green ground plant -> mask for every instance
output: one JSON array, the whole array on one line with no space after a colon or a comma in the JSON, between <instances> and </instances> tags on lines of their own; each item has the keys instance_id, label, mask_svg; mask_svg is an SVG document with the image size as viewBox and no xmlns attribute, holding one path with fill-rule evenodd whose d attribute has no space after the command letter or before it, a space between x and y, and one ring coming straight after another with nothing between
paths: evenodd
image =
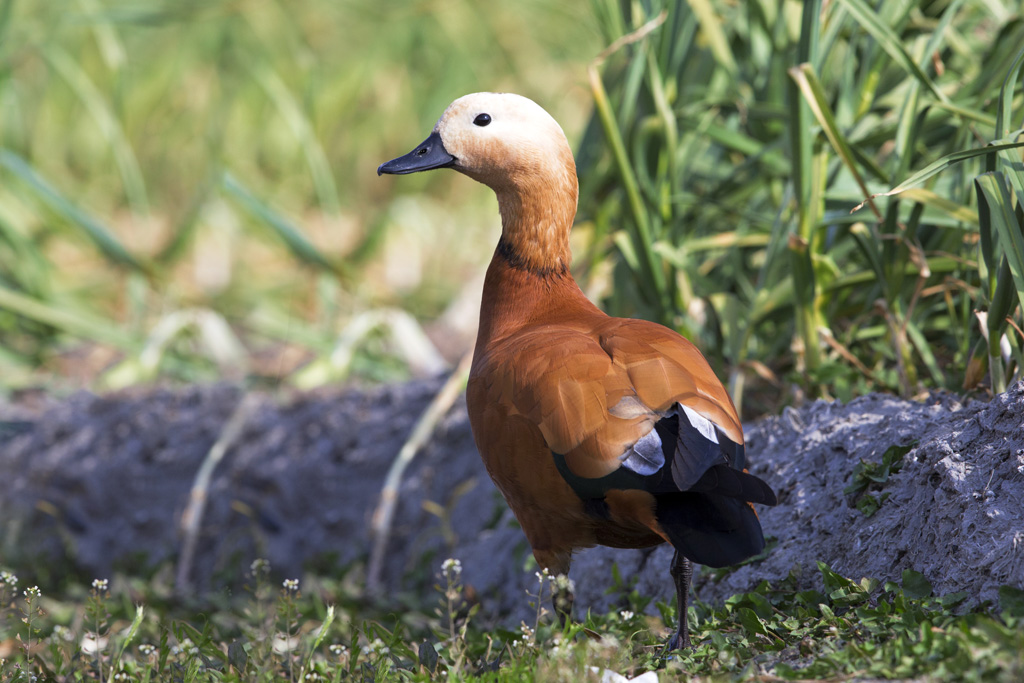
<instances>
[{"instance_id":1,"label":"green ground plant","mask_svg":"<svg viewBox=\"0 0 1024 683\"><path fill-rule=\"evenodd\" d=\"M933 597L927 580L917 572L904 571L902 585L844 578L820 563L822 590L795 590L797 576L732 598L717 608L697 601L689 608L694 649L666 655L663 644L676 615L672 606L658 603L659 618L645 613L648 601L632 591L620 595L624 608L560 628L546 608L556 578L539 574L537 595L523 597L536 605L536 619L514 631L480 626L476 606L467 606L457 560L447 560L439 573L439 608L432 612L427 605L390 614L361 602L339 582L313 577L297 580L271 581L267 562L253 562L247 598L215 596L205 605L180 605L168 600L158 580L146 583L124 577L94 581L90 589L68 585L61 596L22 586L9 571L2 575L0 611L0 680L127 681L502 681L598 681L605 670L631 677L656 670L661 680L844 680L850 677L952 681L1017 681L1024 672L1024 592L1006 587L1000 594L1000 606L972 604L965 610L966 594Z\"/></svg>"}]
</instances>

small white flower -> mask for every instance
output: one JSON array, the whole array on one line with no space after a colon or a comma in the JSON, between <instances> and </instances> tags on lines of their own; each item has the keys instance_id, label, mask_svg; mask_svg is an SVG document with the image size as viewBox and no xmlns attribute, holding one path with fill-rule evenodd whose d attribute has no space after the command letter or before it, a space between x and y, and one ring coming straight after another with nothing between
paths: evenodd
<instances>
[{"instance_id":1,"label":"small white flower","mask_svg":"<svg viewBox=\"0 0 1024 683\"><path fill-rule=\"evenodd\" d=\"M178 645L173 646L172 650L172 654L178 655L179 654L183 654L187 656L195 657L199 654L199 650L189 638L186 638Z\"/></svg>"},{"instance_id":2,"label":"small white flower","mask_svg":"<svg viewBox=\"0 0 1024 683\"><path fill-rule=\"evenodd\" d=\"M372 642L367 645L362 647L361 651L365 655L373 653L381 656L389 654L390 650L389 649L380 638L375 638Z\"/></svg>"},{"instance_id":3,"label":"small white flower","mask_svg":"<svg viewBox=\"0 0 1024 683\"><path fill-rule=\"evenodd\" d=\"M4 572L0 572L0 583L4 583L12 587L16 586L18 581L17 576L7 571L2 571Z\"/></svg>"},{"instance_id":4,"label":"small white flower","mask_svg":"<svg viewBox=\"0 0 1024 683\"><path fill-rule=\"evenodd\" d=\"M339 643L332 643L329 648L330 652L334 655L340 657L346 654L348 650L347 647Z\"/></svg>"},{"instance_id":5,"label":"small white flower","mask_svg":"<svg viewBox=\"0 0 1024 683\"><path fill-rule=\"evenodd\" d=\"M108 579L94 579L92 582L92 588L97 592L106 592L108 588Z\"/></svg>"},{"instance_id":6,"label":"small white flower","mask_svg":"<svg viewBox=\"0 0 1024 683\"><path fill-rule=\"evenodd\" d=\"M103 651L109 642L109 638L100 636L92 632L86 632L80 641L79 646L83 653L91 655L95 655Z\"/></svg>"},{"instance_id":7,"label":"small white flower","mask_svg":"<svg viewBox=\"0 0 1024 683\"><path fill-rule=\"evenodd\" d=\"M554 578L554 587L560 591L565 591L574 592L575 588L574 581L564 574L560 574Z\"/></svg>"},{"instance_id":8,"label":"small white flower","mask_svg":"<svg viewBox=\"0 0 1024 683\"><path fill-rule=\"evenodd\" d=\"M37 598L41 596L41 592L37 586L32 586L24 591L23 593L27 600L28 599Z\"/></svg>"},{"instance_id":9,"label":"small white flower","mask_svg":"<svg viewBox=\"0 0 1024 683\"><path fill-rule=\"evenodd\" d=\"M138 647L139 652L145 657L152 655L156 651L156 647L151 644L143 644Z\"/></svg>"},{"instance_id":10,"label":"small white flower","mask_svg":"<svg viewBox=\"0 0 1024 683\"><path fill-rule=\"evenodd\" d=\"M457 577L461 574L462 570L461 560L449 558L442 563L442 571L447 576L452 575Z\"/></svg>"},{"instance_id":11,"label":"small white flower","mask_svg":"<svg viewBox=\"0 0 1024 683\"><path fill-rule=\"evenodd\" d=\"M297 592L299 589L299 579L287 579L283 581L283 585L284 589L290 592Z\"/></svg>"},{"instance_id":12,"label":"small white flower","mask_svg":"<svg viewBox=\"0 0 1024 683\"><path fill-rule=\"evenodd\" d=\"M620 618L625 621L628 621L634 617L634 612L627 610L623 610L619 612Z\"/></svg>"},{"instance_id":13,"label":"small white flower","mask_svg":"<svg viewBox=\"0 0 1024 683\"><path fill-rule=\"evenodd\" d=\"M74 633L67 627L58 624L54 628L50 637L53 642L59 641L70 642L74 641L75 639Z\"/></svg>"},{"instance_id":14,"label":"small white flower","mask_svg":"<svg viewBox=\"0 0 1024 683\"><path fill-rule=\"evenodd\" d=\"M268 560L260 558L253 560L250 566L250 571L253 576L257 576L269 574L270 570L270 564Z\"/></svg>"}]
</instances>

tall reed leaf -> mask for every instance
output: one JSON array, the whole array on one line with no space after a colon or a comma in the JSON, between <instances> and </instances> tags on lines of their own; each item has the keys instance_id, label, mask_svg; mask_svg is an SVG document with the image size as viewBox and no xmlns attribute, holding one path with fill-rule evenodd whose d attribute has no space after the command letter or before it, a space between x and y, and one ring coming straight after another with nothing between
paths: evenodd
<instances>
[{"instance_id":1,"label":"tall reed leaf","mask_svg":"<svg viewBox=\"0 0 1024 683\"><path fill-rule=\"evenodd\" d=\"M21 157L8 150L0 149L0 164L28 186L56 212L72 224L80 228L106 257L115 264L145 273L150 272L150 266L128 251L107 227L73 203L39 174Z\"/></svg>"},{"instance_id":2,"label":"tall reed leaf","mask_svg":"<svg viewBox=\"0 0 1024 683\"><path fill-rule=\"evenodd\" d=\"M305 236L300 229L287 220L261 200L229 173L223 175L223 187L234 197L255 217L270 227L283 241L296 258L305 264L337 274L342 274L344 270L341 265L324 256Z\"/></svg>"},{"instance_id":3,"label":"tall reed leaf","mask_svg":"<svg viewBox=\"0 0 1024 683\"><path fill-rule=\"evenodd\" d=\"M107 344L126 350L134 350L140 343L117 326L111 325L108 321L82 312L72 307L59 306L35 299L0 285L0 308L6 309L32 320L49 325L69 334L90 341Z\"/></svg>"},{"instance_id":4,"label":"tall reed leaf","mask_svg":"<svg viewBox=\"0 0 1024 683\"><path fill-rule=\"evenodd\" d=\"M639 283L651 283L654 270L665 270L667 285L675 284L668 318L684 333L700 338L724 376L758 361L775 375L793 377L807 394L849 397L871 386L913 395L926 385L959 386L979 330L970 311L990 298L977 285L988 265L973 258L977 215L973 179L985 162L998 157L1008 180L1021 143L992 114L993 84L1005 86L999 108L1006 110L1018 77L1021 29L1007 13L996 18L980 6L960 0L937 5L917 0L808 2L779 9L772 3L670 2L655 6L636 0L621 0L605 32L609 45L638 28L663 6L675 36L661 30L650 37L646 65L638 62L639 47L607 56L591 128L615 121L605 158L586 148L580 153L581 212L598 225L628 225L627 216L643 211L657 242L653 268L636 231L629 250L607 251L615 263L615 287L605 303L616 314L667 316L639 307L623 273ZM731 62L703 26L711 14L723 21ZM674 169L662 153L675 135ZM663 124L666 102L677 120L674 128ZM872 215L849 215L870 202ZM662 201L661 188L672 187L671 202ZM726 73L730 83L724 92L718 85Z\"/></svg>"},{"instance_id":5,"label":"tall reed leaf","mask_svg":"<svg viewBox=\"0 0 1024 683\"><path fill-rule=\"evenodd\" d=\"M857 21L860 25L874 37L878 43L893 59L897 63L923 85L941 102L948 102L948 97L939 89L935 85L908 53L902 41L892 30L864 0L838 0Z\"/></svg>"},{"instance_id":6,"label":"tall reed leaf","mask_svg":"<svg viewBox=\"0 0 1024 683\"><path fill-rule=\"evenodd\" d=\"M1020 142L1002 142L991 144L985 147L964 150L951 153L937 160L914 174L888 191L872 195L871 198L897 195L931 178L963 161L983 157L987 157L1006 150L1017 149L1024 147L1024 141ZM853 208L852 211L857 211L869 202L866 200ZM1018 131L1018 135L1023 131Z\"/></svg>"},{"instance_id":7,"label":"tall reed leaf","mask_svg":"<svg viewBox=\"0 0 1024 683\"><path fill-rule=\"evenodd\" d=\"M79 64L64 51L54 46L48 46L44 52L44 56L53 67L64 79L85 106L112 150L114 158L120 172L129 204L136 213L143 216L149 213L149 203L142 172L131 145L109 103Z\"/></svg>"},{"instance_id":8,"label":"tall reed leaf","mask_svg":"<svg viewBox=\"0 0 1024 683\"><path fill-rule=\"evenodd\" d=\"M996 172L979 175L974 181L978 196L980 225L983 232L990 234L989 243L993 244L990 265L1004 256L1008 264L1018 296L1017 304L1024 305L1024 226L1021 225L1005 175ZM1004 317L1012 307L1000 311Z\"/></svg>"}]
</instances>

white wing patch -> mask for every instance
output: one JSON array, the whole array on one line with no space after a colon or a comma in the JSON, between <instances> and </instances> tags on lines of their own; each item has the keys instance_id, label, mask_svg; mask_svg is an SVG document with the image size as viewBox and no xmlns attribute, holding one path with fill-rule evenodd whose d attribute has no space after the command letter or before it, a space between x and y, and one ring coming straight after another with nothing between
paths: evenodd
<instances>
[{"instance_id":1,"label":"white wing patch","mask_svg":"<svg viewBox=\"0 0 1024 683\"><path fill-rule=\"evenodd\" d=\"M704 437L716 444L719 443L714 423L709 420L690 408L681 404L677 404L682 410L688 419L691 425Z\"/></svg>"},{"instance_id":2,"label":"white wing patch","mask_svg":"<svg viewBox=\"0 0 1024 683\"><path fill-rule=\"evenodd\" d=\"M653 428L620 457L622 464L632 471L644 476L654 475L665 465L665 459L662 447L662 441L656 430Z\"/></svg>"}]
</instances>

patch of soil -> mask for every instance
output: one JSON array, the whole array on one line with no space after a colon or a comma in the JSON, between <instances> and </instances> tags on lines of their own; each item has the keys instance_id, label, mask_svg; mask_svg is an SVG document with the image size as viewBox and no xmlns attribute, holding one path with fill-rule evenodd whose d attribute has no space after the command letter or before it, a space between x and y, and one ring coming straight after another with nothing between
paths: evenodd
<instances>
[{"instance_id":1,"label":"patch of soil","mask_svg":"<svg viewBox=\"0 0 1024 683\"><path fill-rule=\"evenodd\" d=\"M766 558L716 578L710 571L697 575L696 594L703 600L719 600L798 570L804 586L820 588L817 559L844 575L898 581L904 568L923 572L939 594L965 590L976 600L995 600L1000 585L1024 586L1024 384L988 402L965 404L946 394L920 404L877 394L842 404L819 402L746 426L751 469L779 492L779 506L759 509L765 532L776 543ZM97 578L116 571L144 572L181 558L181 521L198 470L241 399L241 389L231 386L203 386L99 396L83 393L61 401L0 404L0 518L4 561L22 568L40 560ZM279 577L297 577L311 564L321 573L362 565L370 549L369 525L389 466L441 382L432 380L359 391L257 396L240 435L213 472L195 558L186 573L199 592L241 581L252 558L267 557ZM488 478L473 445L464 404L460 401L448 414L404 476L382 577L388 593L407 592L432 600L435 575L446 556L462 560L463 576L491 619L512 622L529 616L527 592L537 592L525 538ZM626 584L658 600L672 600L668 547L647 552L593 548L579 553L573 567L578 610L610 608L623 598L605 594L615 561ZM915 443L898 470L868 492L883 501L872 517L856 508L856 495L844 493L860 460L878 463L889 446Z\"/></svg>"}]
</instances>

